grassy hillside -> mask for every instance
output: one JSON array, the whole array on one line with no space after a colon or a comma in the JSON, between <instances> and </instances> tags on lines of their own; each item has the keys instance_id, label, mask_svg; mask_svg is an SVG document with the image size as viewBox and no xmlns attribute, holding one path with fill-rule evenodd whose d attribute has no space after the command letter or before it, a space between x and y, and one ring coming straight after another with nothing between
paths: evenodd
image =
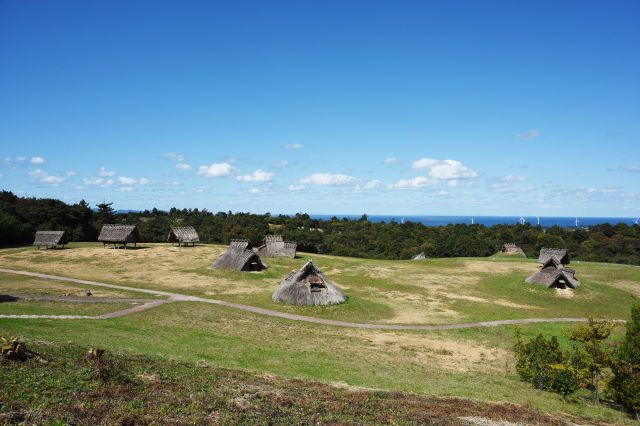
<instances>
[{"instance_id":1,"label":"grassy hillside","mask_svg":"<svg viewBox=\"0 0 640 426\"><path fill-rule=\"evenodd\" d=\"M146 354L157 359L246 370L256 373L389 390L497 402L509 401L554 413L564 412L585 418L625 422L625 415L609 408L588 404L579 393L571 403L565 403L556 395L535 390L515 376L511 349L514 327L483 328L431 332L346 329L268 317L219 306L190 302L175 302L122 318L106 320L30 320L0 319L0 335L16 334L31 340L43 340L58 345L65 341L84 347L97 345L130 354ZM538 268L534 261L523 259L456 259L415 261L384 261L314 256L314 262L350 296L347 304L324 308L300 308L272 303L270 295L285 274L305 262L307 255L299 259L268 259L269 270L258 273L212 271L209 266L225 248L216 245L182 249L156 244L140 250L104 250L101 246L83 245L67 250L36 251L31 249L0 250L0 267L28 270L235 301L305 315L362 322L419 324L453 323L496 319L595 315L604 318L627 318L629 311L631 292L640 293L640 267L581 263L573 265L583 284L569 300L553 291L523 283L524 278ZM0 293L45 291L60 292L61 282L48 283L0 273ZM550 323L522 326L525 337L540 333L560 335L561 343L567 344L564 334L571 325ZM106 294L102 297L133 297L129 294ZM51 308L32 306L32 312ZM82 286L67 284L81 290Z\"/></svg>"}]
</instances>

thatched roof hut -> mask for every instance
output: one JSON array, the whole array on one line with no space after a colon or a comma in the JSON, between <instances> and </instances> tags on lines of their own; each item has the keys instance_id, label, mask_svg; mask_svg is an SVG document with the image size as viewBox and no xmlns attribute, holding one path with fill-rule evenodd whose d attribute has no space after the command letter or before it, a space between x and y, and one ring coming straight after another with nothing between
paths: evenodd
<instances>
[{"instance_id":1,"label":"thatched roof hut","mask_svg":"<svg viewBox=\"0 0 640 426\"><path fill-rule=\"evenodd\" d=\"M346 297L338 287L326 278L326 276L309 260L300 270L296 270L290 273L282 282L273 294L272 299L277 302L283 302L300 306L323 305L337 304L346 301Z\"/></svg>"},{"instance_id":2,"label":"thatched roof hut","mask_svg":"<svg viewBox=\"0 0 640 426\"><path fill-rule=\"evenodd\" d=\"M282 235L266 235L264 239L265 244L257 248L256 250L259 255L263 257L284 257L295 258L296 255L297 243L289 241L284 241Z\"/></svg>"},{"instance_id":3,"label":"thatched roof hut","mask_svg":"<svg viewBox=\"0 0 640 426\"><path fill-rule=\"evenodd\" d=\"M194 227L190 226L183 226L179 227L173 227L172 226L166 241L174 243L177 242L179 246L191 244L194 245L199 242L199 237Z\"/></svg>"},{"instance_id":4,"label":"thatched roof hut","mask_svg":"<svg viewBox=\"0 0 640 426\"><path fill-rule=\"evenodd\" d=\"M502 245L501 252L502 254L511 255L521 255L526 257L526 256L523 250L518 246L514 243L506 243Z\"/></svg>"},{"instance_id":5,"label":"thatched roof hut","mask_svg":"<svg viewBox=\"0 0 640 426\"><path fill-rule=\"evenodd\" d=\"M544 285L548 288L558 288L562 289L569 288L574 289L580 286L580 281L575 278L575 270L568 268L563 268L565 267L557 268L552 266L548 266L543 268L526 279L528 283Z\"/></svg>"},{"instance_id":6,"label":"thatched roof hut","mask_svg":"<svg viewBox=\"0 0 640 426\"><path fill-rule=\"evenodd\" d=\"M131 225L104 224L102 228L97 240L103 243L105 247L107 244L118 245L123 245L126 250L127 244L133 243L135 247L135 244L140 241L140 237L136 225Z\"/></svg>"},{"instance_id":7,"label":"thatched roof hut","mask_svg":"<svg viewBox=\"0 0 640 426\"><path fill-rule=\"evenodd\" d=\"M68 242L65 231L36 231L35 238L33 244L35 247L36 245L38 249L42 246L47 247L55 247L59 245L63 246Z\"/></svg>"},{"instance_id":8,"label":"thatched roof hut","mask_svg":"<svg viewBox=\"0 0 640 426\"><path fill-rule=\"evenodd\" d=\"M424 251L412 257L412 260L422 260L426 259L425 253Z\"/></svg>"},{"instance_id":9,"label":"thatched roof hut","mask_svg":"<svg viewBox=\"0 0 640 426\"><path fill-rule=\"evenodd\" d=\"M218 269L226 269L242 271L259 271L267 268L267 265L263 263L258 254L253 251L248 249L248 241L244 240L232 240L226 252L217 260L212 265L213 268Z\"/></svg>"},{"instance_id":10,"label":"thatched roof hut","mask_svg":"<svg viewBox=\"0 0 640 426\"><path fill-rule=\"evenodd\" d=\"M551 259L558 265L566 265L570 263L567 249L549 248L545 248L543 247L540 251L538 262L544 265L548 263Z\"/></svg>"}]
</instances>

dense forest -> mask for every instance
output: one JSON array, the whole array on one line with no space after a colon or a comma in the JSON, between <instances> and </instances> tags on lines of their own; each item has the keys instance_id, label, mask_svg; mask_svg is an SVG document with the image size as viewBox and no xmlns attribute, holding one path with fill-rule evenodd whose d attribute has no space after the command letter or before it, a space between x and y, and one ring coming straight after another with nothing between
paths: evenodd
<instances>
[{"instance_id":1,"label":"dense forest","mask_svg":"<svg viewBox=\"0 0 640 426\"><path fill-rule=\"evenodd\" d=\"M407 259L423 250L427 257L489 256L497 252L504 242L515 242L531 257L536 256L541 246L569 248L572 258L580 260L623 263L640 265L640 225L605 224L584 229L554 227L544 228L528 224L491 226L458 224L438 227L428 227L419 223L408 222L372 223L364 215L358 220L339 219L323 220L311 219L307 213L293 216L223 212L213 213L206 210L172 208L168 212L155 209L121 214L115 213L110 204L103 203L93 207L83 200L73 206L56 199L22 198L4 190L0 194L0 246L14 246L32 243L35 230L65 230L72 241L95 241L103 224L108 223L136 224L144 242L165 242L171 225L193 225L199 234L202 242L227 244L233 238L246 238L254 245L260 245L265 234L272 233L282 234L286 240L297 241L299 251L357 257L387 259Z\"/></svg>"}]
</instances>

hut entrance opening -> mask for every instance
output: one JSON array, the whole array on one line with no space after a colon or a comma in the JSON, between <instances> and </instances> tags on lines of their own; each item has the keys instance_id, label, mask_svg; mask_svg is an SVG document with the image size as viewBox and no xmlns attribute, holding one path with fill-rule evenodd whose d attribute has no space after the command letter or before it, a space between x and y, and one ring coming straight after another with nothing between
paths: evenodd
<instances>
[{"instance_id":1,"label":"hut entrance opening","mask_svg":"<svg viewBox=\"0 0 640 426\"><path fill-rule=\"evenodd\" d=\"M327 288L323 281L320 277L313 275L309 276L306 280L309 284L311 293L312 292L321 292L322 290Z\"/></svg>"}]
</instances>

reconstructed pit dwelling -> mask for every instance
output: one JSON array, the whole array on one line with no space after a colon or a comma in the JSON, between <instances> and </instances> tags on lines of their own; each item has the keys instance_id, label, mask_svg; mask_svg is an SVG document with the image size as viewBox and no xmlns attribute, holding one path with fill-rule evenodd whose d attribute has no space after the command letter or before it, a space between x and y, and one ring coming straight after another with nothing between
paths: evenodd
<instances>
[{"instance_id":1,"label":"reconstructed pit dwelling","mask_svg":"<svg viewBox=\"0 0 640 426\"><path fill-rule=\"evenodd\" d=\"M574 289L580 286L580 281L575 278L575 270L564 266L570 263L567 249L542 248L538 260L541 265L541 269L527 278L525 282L535 284L544 285L548 288L555 288L562 289L569 288Z\"/></svg>"},{"instance_id":2,"label":"reconstructed pit dwelling","mask_svg":"<svg viewBox=\"0 0 640 426\"><path fill-rule=\"evenodd\" d=\"M272 296L272 300L278 302L282 302L294 305L303 306L329 305L342 303L346 301L346 297L338 286L334 284L309 260L301 269L292 271L282 282Z\"/></svg>"},{"instance_id":3,"label":"reconstructed pit dwelling","mask_svg":"<svg viewBox=\"0 0 640 426\"><path fill-rule=\"evenodd\" d=\"M296 255L297 243L289 241L284 241L282 235L266 235L264 238L264 244L256 249L256 252L263 257L282 257L295 258Z\"/></svg>"},{"instance_id":4,"label":"reconstructed pit dwelling","mask_svg":"<svg viewBox=\"0 0 640 426\"><path fill-rule=\"evenodd\" d=\"M523 250L518 246L514 243L504 243L501 249L501 253L507 255L520 255L526 257L526 256Z\"/></svg>"},{"instance_id":5,"label":"reconstructed pit dwelling","mask_svg":"<svg viewBox=\"0 0 640 426\"><path fill-rule=\"evenodd\" d=\"M248 248L249 242L246 240L232 240L226 252L215 262L211 265L215 269L224 269L242 271L260 271L267 268L267 265L263 263L259 255Z\"/></svg>"}]
</instances>

